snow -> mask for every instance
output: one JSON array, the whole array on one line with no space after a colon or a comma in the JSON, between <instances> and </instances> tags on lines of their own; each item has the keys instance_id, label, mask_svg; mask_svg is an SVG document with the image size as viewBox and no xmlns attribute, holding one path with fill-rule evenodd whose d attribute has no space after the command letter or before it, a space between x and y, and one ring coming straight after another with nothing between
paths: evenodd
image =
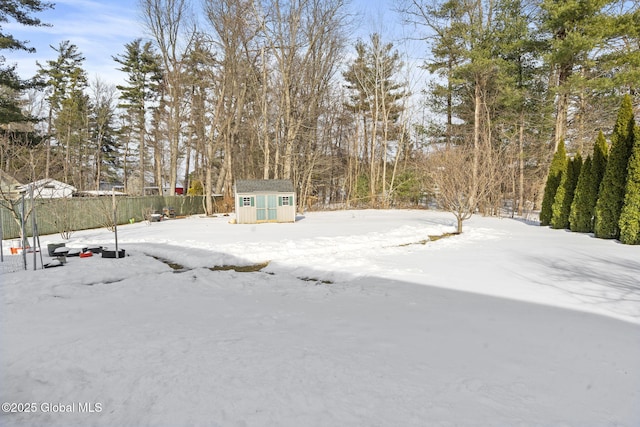
<instances>
[{"instance_id":1,"label":"snow","mask_svg":"<svg viewBox=\"0 0 640 427\"><path fill-rule=\"evenodd\" d=\"M119 246L128 256L120 259L70 257L64 267L0 273L1 402L34 403L31 413L0 413L1 426L581 426L640 426L640 248L581 234L548 229L519 220L475 217L465 223L464 234L425 242L430 237L455 231L451 214L419 210L308 212L293 224L231 225L232 217L198 217L122 226L118 229ZM75 232L67 247L113 246L114 234L104 229ZM212 271L213 266L266 264L260 272ZM45 263L47 243L61 243L59 236L42 236ZM166 262L181 265L175 271Z\"/></svg>"}]
</instances>

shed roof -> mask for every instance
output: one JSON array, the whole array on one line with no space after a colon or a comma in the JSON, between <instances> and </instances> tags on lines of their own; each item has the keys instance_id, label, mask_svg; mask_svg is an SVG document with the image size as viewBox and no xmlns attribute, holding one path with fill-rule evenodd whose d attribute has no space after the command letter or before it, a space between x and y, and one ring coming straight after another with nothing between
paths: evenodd
<instances>
[{"instance_id":1,"label":"shed roof","mask_svg":"<svg viewBox=\"0 0 640 427\"><path fill-rule=\"evenodd\" d=\"M73 186L57 180L48 178L45 178L23 185L22 188L29 191L32 186L36 192L45 188L50 189L67 189L75 192L77 189Z\"/></svg>"},{"instance_id":2,"label":"shed roof","mask_svg":"<svg viewBox=\"0 0 640 427\"><path fill-rule=\"evenodd\" d=\"M271 192L284 192L291 193L295 191L291 180L279 179L273 179L269 180L236 180L236 193L248 193Z\"/></svg>"}]
</instances>

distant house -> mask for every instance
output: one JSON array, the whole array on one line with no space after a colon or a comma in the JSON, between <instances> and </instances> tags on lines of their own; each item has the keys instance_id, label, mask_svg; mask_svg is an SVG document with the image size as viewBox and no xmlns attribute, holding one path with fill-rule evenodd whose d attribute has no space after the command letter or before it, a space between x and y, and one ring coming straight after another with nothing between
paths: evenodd
<instances>
[{"instance_id":1,"label":"distant house","mask_svg":"<svg viewBox=\"0 0 640 427\"><path fill-rule=\"evenodd\" d=\"M296 214L295 192L291 180L238 180L235 184L235 201L236 223L241 224L269 222L295 222Z\"/></svg>"},{"instance_id":2,"label":"distant house","mask_svg":"<svg viewBox=\"0 0 640 427\"><path fill-rule=\"evenodd\" d=\"M184 188L182 187L174 187L174 194L177 195L183 195L184 193ZM165 196L170 196L170 187L164 187L163 190L162 195Z\"/></svg>"},{"instance_id":3,"label":"distant house","mask_svg":"<svg viewBox=\"0 0 640 427\"><path fill-rule=\"evenodd\" d=\"M73 194L74 197L100 197L107 196L105 197L118 196L126 196L127 194L123 192L112 190L111 191L105 190L89 190L85 191L79 191Z\"/></svg>"},{"instance_id":4,"label":"distant house","mask_svg":"<svg viewBox=\"0 0 640 427\"><path fill-rule=\"evenodd\" d=\"M21 191L22 185L14 178L5 172L0 169L0 192L3 198L10 199L19 197Z\"/></svg>"},{"instance_id":5,"label":"distant house","mask_svg":"<svg viewBox=\"0 0 640 427\"><path fill-rule=\"evenodd\" d=\"M118 181L111 182L101 181L99 184L98 191L106 191L110 192L113 190L117 191L124 192L124 185L122 182Z\"/></svg>"},{"instance_id":6,"label":"distant house","mask_svg":"<svg viewBox=\"0 0 640 427\"><path fill-rule=\"evenodd\" d=\"M33 190L33 194L34 198L41 198L45 199L54 198L67 198L72 197L77 190L75 187L53 179L42 179L31 183L23 185L21 189L25 191L27 198L31 193L32 188Z\"/></svg>"}]
</instances>

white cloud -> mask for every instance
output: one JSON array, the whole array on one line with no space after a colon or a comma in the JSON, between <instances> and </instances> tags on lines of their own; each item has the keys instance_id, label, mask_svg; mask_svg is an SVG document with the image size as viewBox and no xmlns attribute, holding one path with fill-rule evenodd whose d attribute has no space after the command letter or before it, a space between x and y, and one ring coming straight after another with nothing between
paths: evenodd
<instances>
[{"instance_id":1,"label":"white cloud","mask_svg":"<svg viewBox=\"0 0 640 427\"><path fill-rule=\"evenodd\" d=\"M42 63L55 58L56 54L49 46L57 47L61 41L68 40L77 46L79 51L86 57L85 68L91 78L98 76L102 79L111 83L119 83L122 78L121 73L116 70L117 65L111 57L123 53L125 44L144 35L143 25L138 19L138 13L135 2L126 0L118 0L102 3L89 0L63 0L56 2L55 8L37 15L43 22L52 25L47 27L26 27L13 23L8 23L2 27L21 40L28 40L30 46L35 48L37 52L33 54L25 52L3 52L8 62L18 64L18 73L24 77L32 76L37 70L36 61Z\"/></svg>"}]
</instances>

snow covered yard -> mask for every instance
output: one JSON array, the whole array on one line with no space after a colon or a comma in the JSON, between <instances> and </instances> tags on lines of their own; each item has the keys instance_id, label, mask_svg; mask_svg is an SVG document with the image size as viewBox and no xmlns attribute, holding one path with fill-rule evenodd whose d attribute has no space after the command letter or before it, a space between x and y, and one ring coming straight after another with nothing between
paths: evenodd
<instances>
[{"instance_id":1,"label":"snow covered yard","mask_svg":"<svg viewBox=\"0 0 640 427\"><path fill-rule=\"evenodd\" d=\"M465 224L465 234L422 244L425 239L455 230L451 215L429 211L363 211L311 212L294 224L230 225L228 217L187 219L119 227L119 242L129 256L123 259L73 258L62 268L0 274L1 401L26 405L33 413L0 413L1 426L602 426L640 426L640 248L531 225L516 220L476 217ZM76 232L67 246L91 244L113 245L113 234L103 229ZM261 272L211 271L214 266L268 263ZM44 236L42 244L59 242L58 236ZM177 271L162 260L181 265Z\"/></svg>"}]
</instances>

